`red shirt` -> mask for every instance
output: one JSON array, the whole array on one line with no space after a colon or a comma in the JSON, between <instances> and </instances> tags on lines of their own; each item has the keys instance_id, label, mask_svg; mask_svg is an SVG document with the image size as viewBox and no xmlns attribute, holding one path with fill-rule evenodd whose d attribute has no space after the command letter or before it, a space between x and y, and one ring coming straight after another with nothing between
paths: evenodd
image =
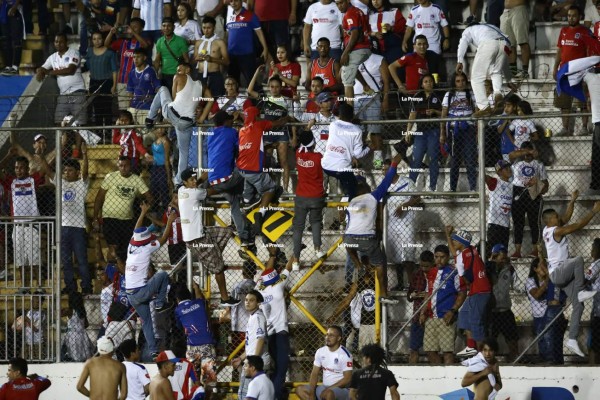
<instances>
[{"instance_id":1,"label":"red shirt","mask_svg":"<svg viewBox=\"0 0 600 400\"><path fill-rule=\"evenodd\" d=\"M485 265L475 247L467 247L461 252L465 271L464 276L467 281L470 282L470 286L468 296L471 296L480 293L489 293L492 291L492 287L488 277L487 277Z\"/></svg>"},{"instance_id":2,"label":"red shirt","mask_svg":"<svg viewBox=\"0 0 600 400\"><path fill-rule=\"evenodd\" d=\"M113 144L119 144L121 147L120 156L125 156L131 159L138 159L147 153L146 149L143 145L143 140L140 134L134 129L129 130L113 129L113 135L112 140Z\"/></svg>"},{"instance_id":3,"label":"red shirt","mask_svg":"<svg viewBox=\"0 0 600 400\"><path fill-rule=\"evenodd\" d=\"M344 34L343 42L345 47L347 46L350 39L351 30L359 29L359 37L357 42L352 50L365 49L369 49L370 47L369 34L370 30L367 16L358 8L350 5L343 17L342 26Z\"/></svg>"},{"instance_id":4,"label":"red shirt","mask_svg":"<svg viewBox=\"0 0 600 400\"><path fill-rule=\"evenodd\" d=\"M413 52L405 55L400 58L397 61L400 66L405 68L406 81L405 84L407 90L419 90L419 82L421 77L428 72L428 67L427 60L423 57L418 54Z\"/></svg>"},{"instance_id":5,"label":"red shirt","mask_svg":"<svg viewBox=\"0 0 600 400\"><path fill-rule=\"evenodd\" d=\"M322 67L319 64L318 59L312 60L311 75L311 79L315 77L322 77L324 84L323 88L327 88L336 85L337 81L336 81L334 65L336 59L330 58L326 65Z\"/></svg>"},{"instance_id":6,"label":"red shirt","mask_svg":"<svg viewBox=\"0 0 600 400\"><path fill-rule=\"evenodd\" d=\"M261 22L269 21L282 20L288 21L291 11L290 4L290 0L279 0L275 1L269 0L255 0L254 8L253 12L257 15ZM269 32L264 32L266 36Z\"/></svg>"},{"instance_id":7,"label":"red shirt","mask_svg":"<svg viewBox=\"0 0 600 400\"><path fill-rule=\"evenodd\" d=\"M298 180L296 191L297 196L303 197L314 198L324 197L323 176L323 171L321 164L322 154L318 152L301 152L297 149L296 154L296 161Z\"/></svg>"},{"instance_id":8,"label":"red shirt","mask_svg":"<svg viewBox=\"0 0 600 400\"><path fill-rule=\"evenodd\" d=\"M170 236L168 240L168 245L172 245L184 242L182 234L180 216L179 211L175 208L169 205L166 211L162 217L162 222L166 224L168 220L168 216L172 213L175 213L177 217L172 223L172 227Z\"/></svg>"},{"instance_id":9,"label":"red shirt","mask_svg":"<svg viewBox=\"0 0 600 400\"><path fill-rule=\"evenodd\" d=\"M600 43L591 33L589 29L582 25L578 25L577 27L564 27L560 30L557 47L561 49L561 58L560 67L565 63L576 59L583 58L590 55L596 55L600 53Z\"/></svg>"},{"instance_id":10,"label":"red shirt","mask_svg":"<svg viewBox=\"0 0 600 400\"><path fill-rule=\"evenodd\" d=\"M126 84L127 83L130 71L134 68L134 50L141 48L141 43L134 38L129 39L118 39L111 43L110 47L118 56L120 53L120 58L118 78L118 82Z\"/></svg>"},{"instance_id":11,"label":"red shirt","mask_svg":"<svg viewBox=\"0 0 600 400\"><path fill-rule=\"evenodd\" d=\"M419 309L424 299L422 298L411 299L411 294L413 293L417 294L426 290L427 286L427 281L425 273L423 270L419 269L413 275L412 279L409 284L409 287L407 293L407 300L413 302L413 311L415 314L412 320L413 323L417 323L419 319L419 314L415 312Z\"/></svg>"},{"instance_id":12,"label":"red shirt","mask_svg":"<svg viewBox=\"0 0 600 400\"><path fill-rule=\"evenodd\" d=\"M0 400L38 400L40 394L51 386L50 380L38 376L36 379L31 379L26 377L22 377L6 383L0 387Z\"/></svg>"},{"instance_id":13,"label":"red shirt","mask_svg":"<svg viewBox=\"0 0 600 400\"><path fill-rule=\"evenodd\" d=\"M293 76L301 77L301 66L296 62L291 62L287 65L283 66L279 63L274 66L279 70L279 75L288 79L292 79ZM281 95L292 98L296 93L297 88L288 86L285 82L282 82L283 86L281 91ZM271 70L269 78L273 76L273 70Z\"/></svg>"},{"instance_id":14,"label":"red shirt","mask_svg":"<svg viewBox=\"0 0 600 400\"><path fill-rule=\"evenodd\" d=\"M252 122L252 123L241 128L239 132L239 152L236 164L239 170L246 172L262 172L263 166L264 151L263 140L263 132L268 131L272 129L272 121L261 120Z\"/></svg>"}]
</instances>

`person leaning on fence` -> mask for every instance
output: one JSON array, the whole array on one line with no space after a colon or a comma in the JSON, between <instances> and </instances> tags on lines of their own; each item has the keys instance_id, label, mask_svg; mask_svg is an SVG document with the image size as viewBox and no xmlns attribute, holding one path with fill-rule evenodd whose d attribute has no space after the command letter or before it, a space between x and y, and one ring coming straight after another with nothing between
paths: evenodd
<instances>
[{"instance_id":1,"label":"person leaning on fence","mask_svg":"<svg viewBox=\"0 0 600 400\"><path fill-rule=\"evenodd\" d=\"M122 363L125 367L126 373L128 392L127 398L130 400L144 400L149 393L150 376L145 366L139 363L141 356L141 350L134 339L129 339L120 344L118 349L125 359Z\"/></svg>"},{"instance_id":2,"label":"person leaning on fence","mask_svg":"<svg viewBox=\"0 0 600 400\"><path fill-rule=\"evenodd\" d=\"M208 273L214 274L221 298L220 306L233 306L240 301L233 299L228 295L224 271L225 267L222 253L229 240L233 237L233 232L228 228L212 226L204 226L202 204L206 197L217 193L213 188L204 189L199 187L196 173L193 168L189 168L180 173L183 184L178 190L178 200L183 239L194 257L201 263Z\"/></svg>"},{"instance_id":3,"label":"person leaning on fence","mask_svg":"<svg viewBox=\"0 0 600 400\"><path fill-rule=\"evenodd\" d=\"M299 386L296 391L301 400L311 400L315 399L330 400L345 400L349 399L349 391L348 387L352 378L353 360L351 355L342 344L343 335L341 327L334 325L328 328L325 337L325 345L316 351L313 366L310 377L309 385ZM317 385L319 374L323 370L323 376L322 385Z\"/></svg>"},{"instance_id":4,"label":"person leaning on fence","mask_svg":"<svg viewBox=\"0 0 600 400\"><path fill-rule=\"evenodd\" d=\"M267 371L270 369L271 359L268 349L267 340L267 321L265 316L260 307L264 300L263 296L256 290L252 290L246 294L244 304L245 310L250 313L246 328L246 342L244 352L238 357L232 359L232 366L237 369L244 360L252 356L260 356L264 364L262 370ZM250 380L242 373L238 393L238 400L245 400Z\"/></svg>"},{"instance_id":5,"label":"person leaning on fence","mask_svg":"<svg viewBox=\"0 0 600 400\"><path fill-rule=\"evenodd\" d=\"M386 360L386 352L379 344L369 344L361 348L360 352L361 356L361 364L363 368L352 373L349 396L350 400L385 400L386 388L389 388L390 394L392 400L400 400L400 395L398 392L398 383L392 371L387 369Z\"/></svg>"},{"instance_id":6,"label":"person leaning on fence","mask_svg":"<svg viewBox=\"0 0 600 400\"><path fill-rule=\"evenodd\" d=\"M500 243L507 249L510 237L510 224L513 198L512 167L511 163L504 160L498 160L495 167L498 178L494 178L486 174L485 177L485 182L489 192L489 205L487 217L487 234L486 249L488 253L491 246Z\"/></svg>"},{"instance_id":7,"label":"person leaning on fence","mask_svg":"<svg viewBox=\"0 0 600 400\"><path fill-rule=\"evenodd\" d=\"M420 320L418 313L424 300L427 296L427 276L430 270L434 265L434 255L431 251L427 250L421 253L419 263L419 268L412 275L407 292L407 300L413 303L412 312L412 317L410 333L409 354L409 364L418 364L419 350L423 347L424 331L424 327Z\"/></svg>"},{"instance_id":8,"label":"person leaning on fence","mask_svg":"<svg viewBox=\"0 0 600 400\"><path fill-rule=\"evenodd\" d=\"M86 361L76 386L78 392L92 399L103 399L108 398L113 399L124 400L128 398L127 373L125 366L112 358L114 351L114 346L111 339L104 336L97 340L98 357L93 357ZM90 386L89 391L85 385L89 377L90 381Z\"/></svg>"},{"instance_id":9,"label":"person leaning on fence","mask_svg":"<svg viewBox=\"0 0 600 400\"><path fill-rule=\"evenodd\" d=\"M569 258L569 242L566 236L582 229L591 222L595 215L600 212L600 201L595 202L591 211L586 214L577 222L568 224L574 209L574 205L579 193L575 190L565 212L561 217L554 209L547 209L543 211L542 218L545 225L542 235L545 244L548 257L548 267L550 279L554 284L566 293L571 301L573 309L571 315L569 327L569 338L565 346L582 358L585 354L580 350L577 340L579 329L584 307L583 302L593 297L597 291L584 290L584 262L582 257Z\"/></svg>"},{"instance_id":10,"label":"person leaning on fence","mask_svg":"<svg viewBox=\"0 0 600 400\"><path fill-rule=\"evenodd\" d=\"M0 399L13 400L11 399L28 400L38 400L40 395L51 386L51 381L44 377L34 374L27 375L28 371L28 365L26 360L22 358L12 358L8 360L8 368L6 376L9 380L0 387Z\"/></svg>"},{"instance_id":11,"label":"person leaning on fence","mask_svg":"<svg viewBox=\"0 0 600 400\"><path fill-rule=\"evenodd\" d=\"M464 280L459 276L454 267L449 264L450 251L446 245L438 245L434 250L434 256L436 268L431 268L426 275L427 283L426 292L429 299L427 304L420 312L419 321L424 327L424 333L423 348L427 355L430 364L440 364L439 351L443 353L444 365L450 365L454 363L454 345L456 337L456 322L458 311L462 306L466 298L466 286Z\"/></svg>"},{"instance_id":12,"label":"person leaning on fence","mask_svg":"<svg viewBox=\"0 0 600 400\"><path fill-rule=\"evenodd\" d=\"M150 302L154 301L155 310L158 314L167 311L173 307L167 301L167 293L169 281L168 274L164 271L157 272L148 280L148 275L152 254L159 250L162 245L167 242L175 215L171 215L162 236L158 238L149 231L147 227L141 226L150 207L147 203L142 203L141 212L129 243L125 271L125 278L127 298L136 311L142 322L142 328L149 350L153 358L157 355L158 351L150 308Z\"/></svg>"},{"instance_id":13,"label":"person leaning on fence","mask_svg":"<svg viewBox=\"0 0 600 400\"><path fill-rule=\"evenodd\" d=\"M391 166L379 186L373 192L367 182L362 180L357 184L356 197L352 198L346 209L348 224L344 234L343 243L353 263L355 268L359 268L362 264L358 256L358 252L366 254L369 266L374 269L381 288L380 293L381 297L387 297L387 280L385 276L384 256L380 245L380 241L376 235L376 221L378 204L386 194L397 172L397 166L402 159L401 155L397 154L392 160Z\"/></svg>"},{"instance_id":14,"label":"person leaning on fence","mask_svg":"<svg viewBox=\"0 0 600 400\"><path fill-rule=\"evenodd\" d=\"M484 316L488 302L491 297L492 287L486 272L485 265L476 248L471 245L472 236L469 232L462 230L454 231L453 226L446 226L445 231L446 237L450 251L455 256L455 266L459 276L463 277L469 284L468 298L460 309L458 317L458 328L465 331L467 346L461 351L457 353L457 357L467 357L475 355L481 347L481 341L485 338L484 325Z\"/></svg>"}]
</instances>

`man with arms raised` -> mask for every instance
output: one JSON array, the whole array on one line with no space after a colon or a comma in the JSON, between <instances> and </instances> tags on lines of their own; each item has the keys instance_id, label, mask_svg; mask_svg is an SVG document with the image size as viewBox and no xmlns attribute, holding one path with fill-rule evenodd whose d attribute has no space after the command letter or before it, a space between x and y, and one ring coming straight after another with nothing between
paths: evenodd
<instances>
[{"instance_id":1,"label":"man with arms raised","mask_svg":"<svg viewBox=\"0 0 600 400\"><path fill-rule=\"evenodd\" d=\"M149 400L172 400L175 396L170 380L168 378L173 376L175 372L175 367L179 359L171 350L165 350L160 353L154 361L157 363L158 369L158 374L151 380L149 389L150 393Z\"/></svg>"},{"instance_id":2,"label":"man with arms raised","mask_svg":"<svg viewBox=\"0 0 600 400\"><path fill-rule=\"evenodd\" d=\"M125 366L112 358L114 351L114 345L111 339L103 336L97 342L99 357L90 358L85 364L77 385L77 390L85 396L93 400L113 400L117 398L123 400L127 399L127 375ZM88 390L85 385L89 376L90 382L90 389Z\"/></svg>"}]
</instances>

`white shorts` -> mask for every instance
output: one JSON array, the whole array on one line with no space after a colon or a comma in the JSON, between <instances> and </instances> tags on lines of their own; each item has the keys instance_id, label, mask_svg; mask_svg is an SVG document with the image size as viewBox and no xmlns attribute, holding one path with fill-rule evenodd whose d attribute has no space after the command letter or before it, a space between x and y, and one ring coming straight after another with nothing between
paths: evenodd
<instances>
[{"instance_id":1,"label":"white shorts","mask_svg":"<svg viewBox=\"0 0 600 400\"><path fill-rule=\"evenodd\" d=\"M39 227L36 227L30 224L19 224L14 227L12 236L14 251L14 264L16 267L25 266L40 266L40 251L41 245L40 240Z\"/></svg>"}]
</instances>

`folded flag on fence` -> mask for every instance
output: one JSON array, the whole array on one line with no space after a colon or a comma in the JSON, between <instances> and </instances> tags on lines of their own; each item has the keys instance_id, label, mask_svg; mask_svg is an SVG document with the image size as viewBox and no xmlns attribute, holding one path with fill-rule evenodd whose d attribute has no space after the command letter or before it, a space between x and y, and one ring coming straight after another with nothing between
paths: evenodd
<instances>
[{"instance_id":1,"label":"folded flag on fence","mask_svg":"<svg viewBox=\"0 0 600 400\"><path fill-rule=\"evenodd\" d=\"M582 81L588 70L600 62L600 56L593 56L574 60L564 64L557 73L557 92L560 96L563 92L585 102L586 98L583 89Z\"/></svg>"}]
</instances>

